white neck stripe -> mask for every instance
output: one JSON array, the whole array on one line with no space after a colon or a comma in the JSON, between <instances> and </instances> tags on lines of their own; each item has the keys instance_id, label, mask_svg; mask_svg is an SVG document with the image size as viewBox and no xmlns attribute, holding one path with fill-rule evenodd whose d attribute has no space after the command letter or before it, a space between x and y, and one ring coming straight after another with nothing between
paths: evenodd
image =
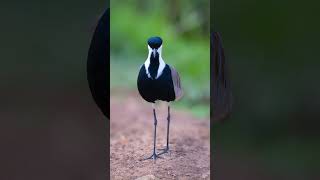
<instances>
[{"instance_id":1,"label":"white neck stripe","mask_svg":"<svg viewBox=\"0 0 320 180\"><path fill-rule=\"evenodd\" d=\"M161 55L162 51L162 44L156 51L158 52L159 56L159 65L157 75L155 79L159 78L161 76L166 64L165 64L164 60L163 60ZM148 68L150 65L150 58L152 53L152 49L148 44L148 49L149 51L147 59L144 64L146 72L149 78L151 78L151 76L148 70Z\"/></svg>"}]
</instances>

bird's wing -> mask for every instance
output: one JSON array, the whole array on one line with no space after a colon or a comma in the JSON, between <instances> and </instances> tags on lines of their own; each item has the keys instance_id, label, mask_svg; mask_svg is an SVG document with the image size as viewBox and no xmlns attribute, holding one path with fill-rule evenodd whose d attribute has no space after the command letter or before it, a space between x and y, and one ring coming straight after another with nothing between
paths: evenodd
<instances>
[{"instance_id":1,"label":"bird's wing","mask_svg":"<svg viewBox=\"0 0 320 180\"><path fill-rule=\"evenodd\" d=\"M222 120L226 118L230 115L232 107L232 97L229 76L228 69L225 58L224 49L223 50L220 34L215 31L211 36L211 65L211 103L213 110L211 116L214 122Z\"/></svg>"},{"instance_id":2,"label":"bird's wing","mask_svg":"<svg viewBox=\"0 0 320 180\"><path fill-rule=\"evenodd\" d=\"M181 85L180 77L178 73L174 68L170 66L171 74L174 88L175 96L175 100L180 100L178 99L182 98L183 94L183 91Z\"/></svg>"}]
</instances>

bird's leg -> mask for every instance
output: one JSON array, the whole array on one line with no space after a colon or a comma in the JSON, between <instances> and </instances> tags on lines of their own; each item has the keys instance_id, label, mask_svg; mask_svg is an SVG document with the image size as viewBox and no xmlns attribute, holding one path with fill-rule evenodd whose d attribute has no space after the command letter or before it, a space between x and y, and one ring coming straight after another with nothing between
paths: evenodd
<instances>
[{"instance_id":1,"label":"bird's leg","mask_svg":"<svg viewBox=\"0 0 320 180\"><path fill-rule=\"evenodd\" d=\"M160 154L159 152L159 155L169 152L169 134L170 120L170 105L168 105L168 109L167 124L167 141L166 148L162 149L163 150Z\"/></svg>"},{"instance_id":2,"label":"bird's leg","mask_svg":"<svg viewBox=\"0 0 320 180\"><path fill-rule=\"evenodd\" d=\"M153 103L153 107L154 123L154 139L153 154L149 157L142 160L152 159L157 160L155 159L159 157L156 153L156 132L157 122L155 108Z\"/></svg>"}]
</instances>

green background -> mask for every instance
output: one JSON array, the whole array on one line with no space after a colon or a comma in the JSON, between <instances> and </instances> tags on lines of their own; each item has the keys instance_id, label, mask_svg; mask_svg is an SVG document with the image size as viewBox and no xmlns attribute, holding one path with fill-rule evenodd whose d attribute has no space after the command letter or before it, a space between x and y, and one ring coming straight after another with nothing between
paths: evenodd
<instances>
[{"instance_id":1,"label":"green background","mask_svg":"<svg viewBox=\"0 0 320 180\"><path fill-rule=\"evenodd\" d=\"M176 104L178 107L191 110L194 115L204 117L209 117L210 82L209 71L210 58L209 25L209 3L207 0L193 1L189 0L185 1L168 1L154 1L140 0L136 1L111 1L111 73L111 96L118 89L126 89L129 91L137 91L137 87L136 83L140 65L144 63L148 55L147 42L148 37L159 36L163 39L163 58L165 62L176 68L180 75L184 92L184 98Z\"/></svg>"}]
</instances>

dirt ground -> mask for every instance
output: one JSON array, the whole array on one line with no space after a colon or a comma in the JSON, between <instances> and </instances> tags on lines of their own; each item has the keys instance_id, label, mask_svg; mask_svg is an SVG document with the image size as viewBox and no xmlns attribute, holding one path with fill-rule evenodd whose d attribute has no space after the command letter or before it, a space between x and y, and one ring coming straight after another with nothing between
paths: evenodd
<instances>
[{"instance_id":1,"label":"dirt ground","mask_svg":"<svg viewBox=\"0 0 320 180\"><path fill-rule=\"evenodd\" d=\"M110 151L111 179L116 180L138 180L161 179L176 179L180 180L187 179L210 179L210 125L208 119L199 119L192 117L189 113L177 110L172 105L171 112L170 137L170 142L171 154L163 154L161 159L140 161L141 158L147 157L152 154L153 140L153 117L151 105L143 101L138 94L132 93L125 96L117 97L111 97L110 144ZM167 112L166 105L163 103L156 108L158 121L157 132L157 148L164 148L166 143L166 133L167 119L166 121Z\"/></svg>"}]
</instances>

